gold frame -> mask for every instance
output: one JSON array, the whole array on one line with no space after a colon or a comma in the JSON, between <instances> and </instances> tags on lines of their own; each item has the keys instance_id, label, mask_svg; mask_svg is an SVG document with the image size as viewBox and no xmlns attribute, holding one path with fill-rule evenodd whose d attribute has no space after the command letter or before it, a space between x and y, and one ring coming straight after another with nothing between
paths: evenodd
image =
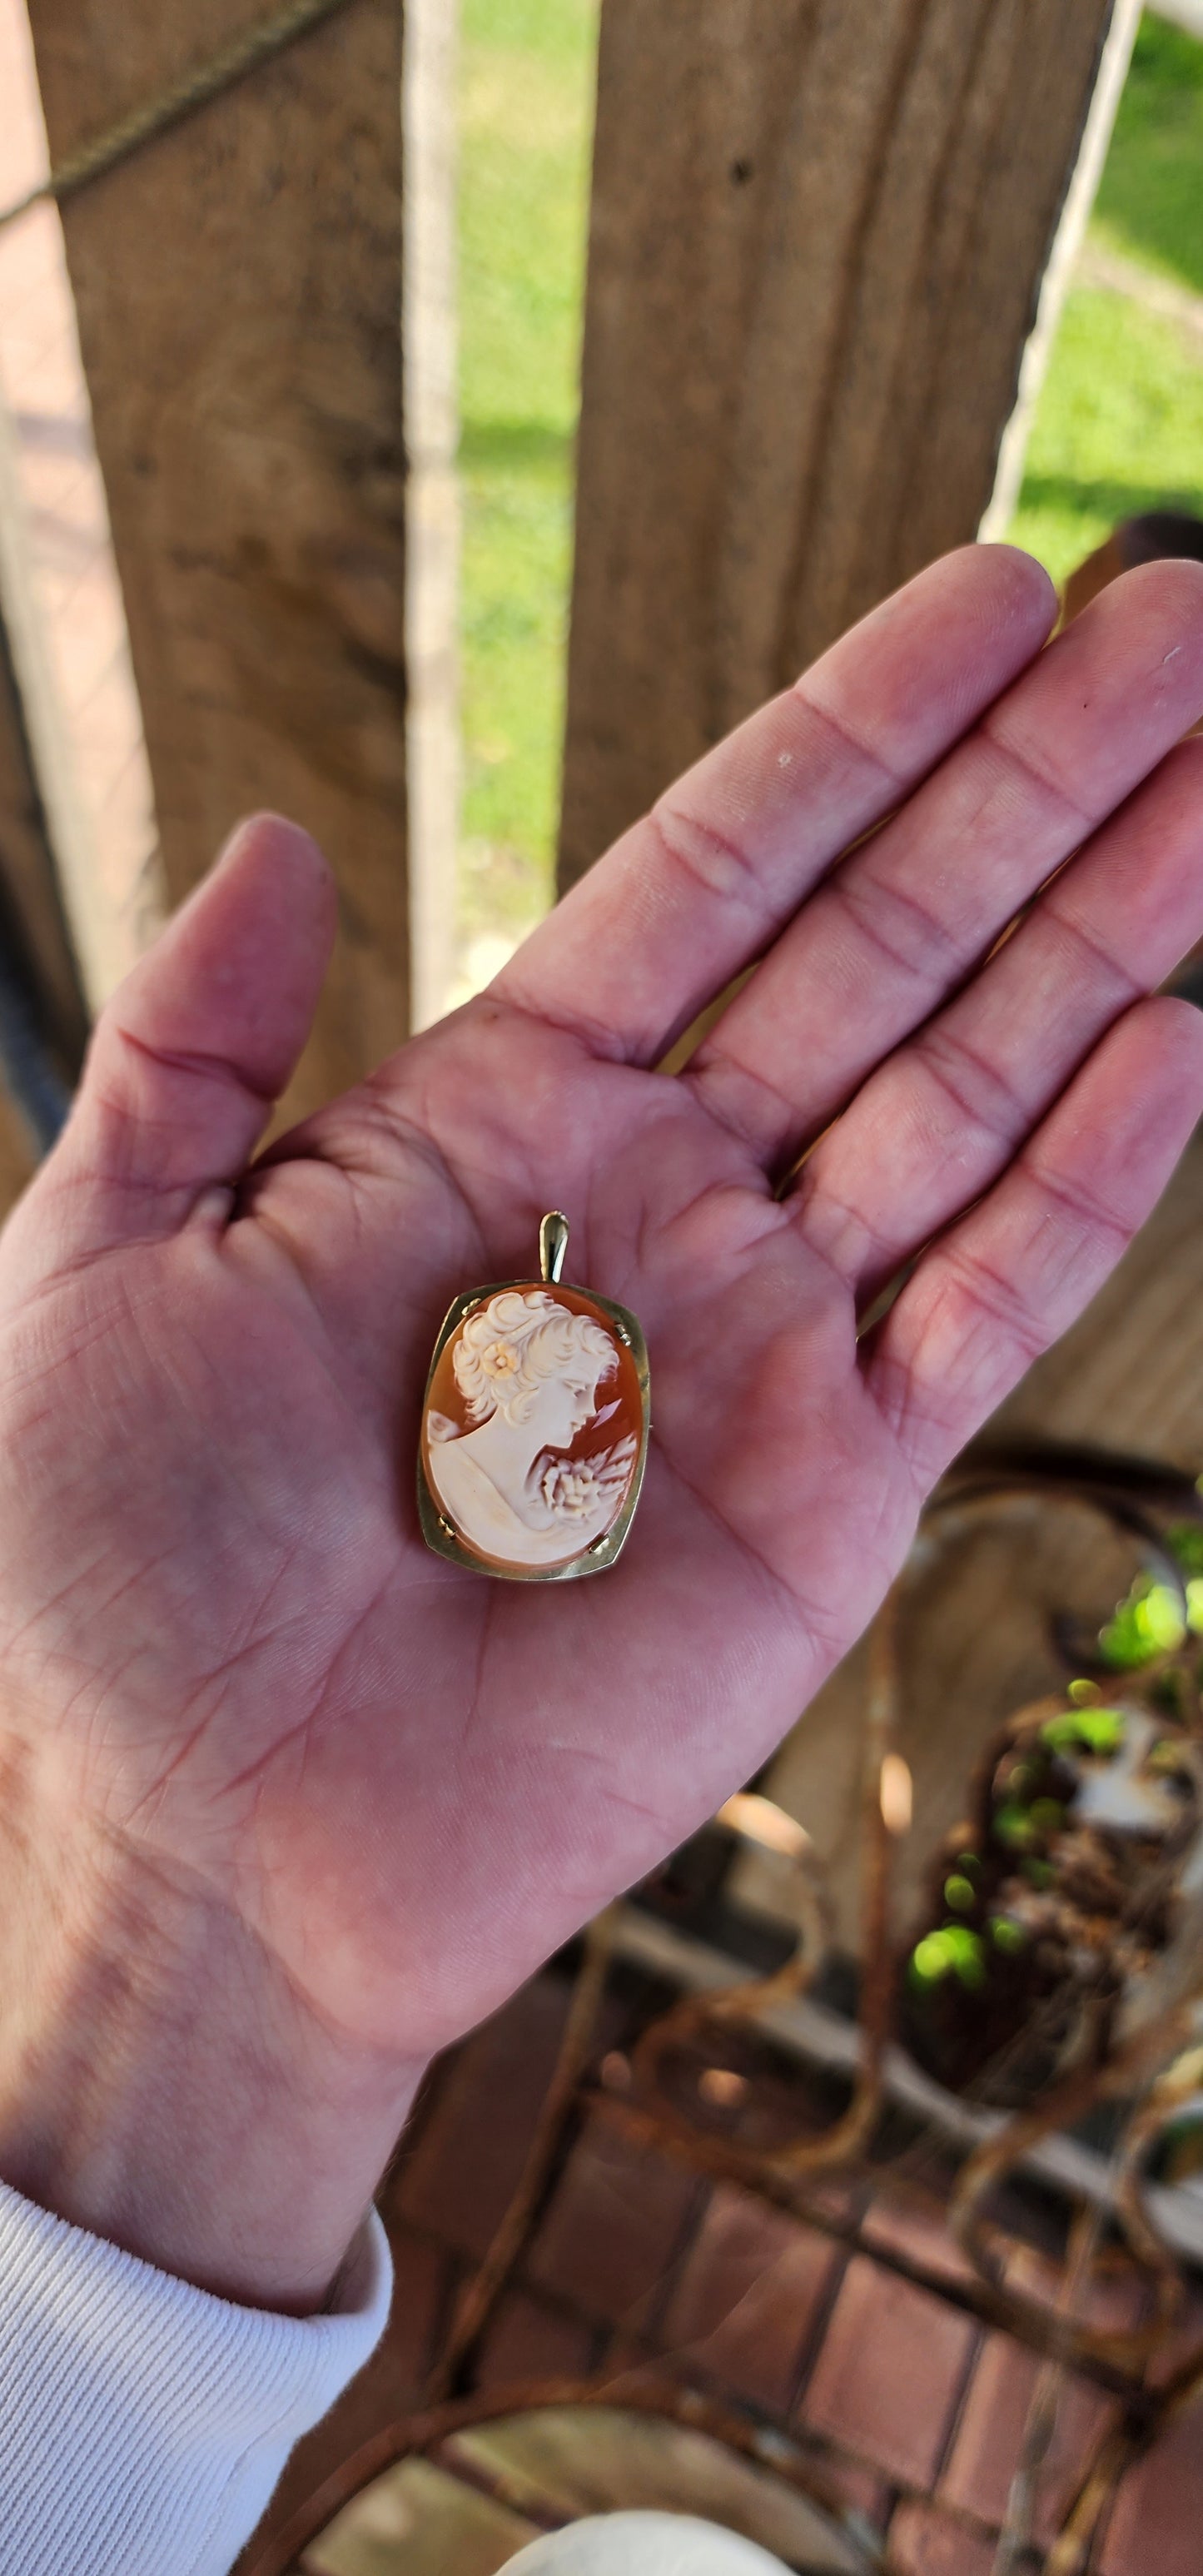
<instances>
[{"instance_id":1,"label":"gold frame","mask_svg":"<svg viewBox=\"0 0 1203 2576\"><path fill-rule=\"evenodd\" d=\"M627 1497L612 1527L573 1560L556 1567L513 1568L489 1564L462 1543L431 1493L425 1472L420 1429L417 1462L417 1497L420 1526L426 1543L435 1553L481 1576L526 1583L564 1582L604 1571L616 1561L625 1542L639 1499L646 1466L651 1423L649 1361L644 1333L633 1313L588 1287L565 1282L609 1319L617 1338L629 1350L635 1366L641 1397L640 1446ZM424 1427L434 1375L446 1343L468 1311L500 1292L558 1283L560 1264L546 1256L546 1230L552 1222L545 1218L540 1238L544 1254L542 1279L519 1278L476 1287L457 1297L448 1311L435 1342L423 1395L421 1422Z\"/></svg>"}]
</instances>

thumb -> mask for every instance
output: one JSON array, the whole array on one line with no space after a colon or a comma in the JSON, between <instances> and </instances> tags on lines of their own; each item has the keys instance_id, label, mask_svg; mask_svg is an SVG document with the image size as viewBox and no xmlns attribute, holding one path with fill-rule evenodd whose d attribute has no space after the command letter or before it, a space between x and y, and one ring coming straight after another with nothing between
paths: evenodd
<instances>
[{"instance_id":1,"label":"thumb","mask_svg":"<svg viewBox=\"0 0 1203 2576\"><path fill-rule=\"evenodd\" d=\"M310 1029L333 943L336 903L333 881L321 853L306 833L280 817L264 813L239 825L213 869L115 993L97 1023L75 1106L46 1172L67 1188L74 1234L96 1250L122 1237L175 1231L205 1188L238 1180L297 1062Z\"/></svg>"}]
</instances>

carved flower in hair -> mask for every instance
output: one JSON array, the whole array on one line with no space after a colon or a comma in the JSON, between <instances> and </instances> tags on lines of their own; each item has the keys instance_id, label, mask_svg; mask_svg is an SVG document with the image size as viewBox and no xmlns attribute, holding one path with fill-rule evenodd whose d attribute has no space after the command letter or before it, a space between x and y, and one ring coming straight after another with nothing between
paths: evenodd
<instances>
[{"instance_id":1,"label":"carved flower in hair","mask_svg":"<svg viewBox=\"0 0 1203 2576\"><path fill-rule=\"evenodd\" d=\"M510 1344L499 1340L487 1345L479 1354L479 1364L489 1378L496 1381L501 1381L516 1375L519 1368L519 1356Z\"/></svg>"}]
</instances>

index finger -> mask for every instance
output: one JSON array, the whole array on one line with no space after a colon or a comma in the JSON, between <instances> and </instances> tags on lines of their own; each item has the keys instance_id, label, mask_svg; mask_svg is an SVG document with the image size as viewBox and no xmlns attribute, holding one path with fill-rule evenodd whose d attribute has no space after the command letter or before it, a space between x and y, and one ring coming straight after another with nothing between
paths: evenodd
<instances>
[{"instance_id":1,"label":"index finger","mask_svg":"<svg viewBox=\"0 0 1203 2576\"><path fill-rule=\"evenodd\" d=\"M654 1064L703 1007L764 950L838 856L906 797L1042 647L1056 616L1056 598L1049 578L1033 559L1007 546L965 547L925 571L842 638L811 670L702 758L571 892L509 962L491 988L500 998L579 1032L599 1054Z\"/></svg>"}]
</instances>

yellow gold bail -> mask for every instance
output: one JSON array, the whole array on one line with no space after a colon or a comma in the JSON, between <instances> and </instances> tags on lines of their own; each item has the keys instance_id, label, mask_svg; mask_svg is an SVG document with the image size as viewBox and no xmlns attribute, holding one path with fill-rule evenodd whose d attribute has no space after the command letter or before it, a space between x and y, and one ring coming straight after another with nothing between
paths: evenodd
<instances>
[{"instance_id":1,"label":"yellow gold bail","mask_svg":"<svg viewBox=\"0 0 1203 2576\"><path fill-rule=\"evenodd\" d=\"M545 1215L540 1223L539 1238L541 1275L544 1282L553 1286L560 1281L566 1255L569 1233L568 1221L561 1212L553 1211Z\"/></svg>"}]
</instances>

